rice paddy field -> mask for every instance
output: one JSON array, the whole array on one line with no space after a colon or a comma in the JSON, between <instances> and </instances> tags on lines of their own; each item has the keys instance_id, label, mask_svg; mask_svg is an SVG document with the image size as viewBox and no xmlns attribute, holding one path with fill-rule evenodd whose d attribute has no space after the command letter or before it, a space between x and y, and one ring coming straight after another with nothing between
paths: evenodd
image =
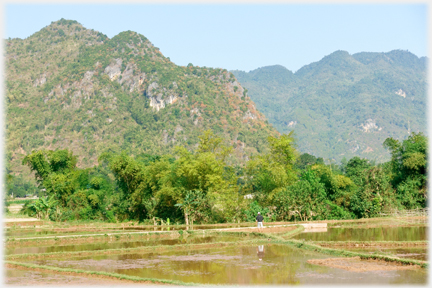
<instances>
[{"instance_id":1,"label":"rice paddy field","mask_svg":"<svg viewBox=\"0 0 432 288\"><path fill-rule=\"evenodd\" d=\"M380 218L363 220L325 221L298 223L265 223L265 227L260 233L252 223L221 225L189 226L141 226L131 223L109 224L92 223L82 224L58 224L46 222L39 226L9 226L4 229L5 283L11 285L140 285L146 284L183 285L262 285L365 284L384 285L403 284L428 284L428 226L426 217L405 217L401 218Z\"/></svg>"}]
</instances>

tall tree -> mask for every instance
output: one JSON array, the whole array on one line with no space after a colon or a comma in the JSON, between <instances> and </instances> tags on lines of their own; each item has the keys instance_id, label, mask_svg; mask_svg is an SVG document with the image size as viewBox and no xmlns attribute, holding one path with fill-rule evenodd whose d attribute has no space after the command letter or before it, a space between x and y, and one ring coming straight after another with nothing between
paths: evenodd
<instances>
[{"instance_id":1,"label":"tall tree","mask_svg":"<svg viewBox=\"0 0 432 288\"><path fill-rule=\"evenodd\" d=\"M391 138L387 138L383 144L385 148L389 150L392 156L391 162L392 170L392 185L396 188L398 200L407 208L425 207L427 199L427 159L428 155L427 150L428 141L426 136L422 133L412 133L409 137L401 142L398 140Z\"/></svg>"},{"instance_id":2,"label":"tall tree","mask_svg":"<svg viewBox=\"0 0 432 288\"><path fill-rule=\"evenodd\" d=\"M248 185L249 191L259 198L259 201L264 204L269 204L273 198L274 194L283 189L288 185L294 182L297 178L294 168L294 165L298 156L298 153L294 147L293 131L288 134L277 137L268 137L270 152L264 155L260 155L255 157L247 163Z\"/></svg>"}]
</instances>

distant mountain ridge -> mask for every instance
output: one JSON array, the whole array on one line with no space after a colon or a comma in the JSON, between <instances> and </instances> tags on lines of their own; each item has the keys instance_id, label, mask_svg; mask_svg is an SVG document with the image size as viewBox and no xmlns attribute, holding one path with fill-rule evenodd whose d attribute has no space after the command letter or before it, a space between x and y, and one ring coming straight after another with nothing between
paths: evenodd
<instances>
[{"instance_id":1,"label":"distant mountain ridge","mask_svg":"<svg viewBox=\"0 0 432 288\"><path fill-rule=\"evenodd\" d=\"M241 162L266 148L267 136L279 134L266 120L233 75L226 70L189 65L185 67L175 65L166 57L144 36L131 31L122 32L110 39L102 33L85 28L76 21L62 19L51 24L25 39L6 39L5 63L6 67L6 134L7 169L16 174L29 173L28 168L21 165L22 157L36 149L70 149L78 156L80 168L95 165L100 152L108 150L123 150L133 155L144 153L160 154L173 152L174 145L182 145L192 149L198 144L198 137L204 130L211 129L235 149L231 160Z\"/></svg>"},{"instance_id":2,"label":"distant mountain ridge","mask_svg":"<svg viewBox=\"0 0 432 288\"><path fill-rule=\"evenodd\" d=\"M299 150L318 156L339 161L344 157L348 159L357 156L376 160L380 162L389 159L389 154L382 147L383 141L388 137L403 139L411 132L427 132L426 106L427 96L427 58L417 56L407 51L395 50L385 53L363 52L351 55L345 51L337 51L318 61L305 66L293 73L281 65L262 67L249 72L239 71L232 71L243 87L247 88L250 96L258 108L282 134L294 130Z\"/></svg>"}]
</instances>

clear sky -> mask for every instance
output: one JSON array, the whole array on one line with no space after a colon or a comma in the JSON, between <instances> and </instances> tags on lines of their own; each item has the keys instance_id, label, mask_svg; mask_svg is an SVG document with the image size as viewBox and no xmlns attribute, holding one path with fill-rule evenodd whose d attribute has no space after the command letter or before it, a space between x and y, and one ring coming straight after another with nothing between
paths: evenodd
<instances>
[{"instance_id":1,"label":"clear sky","mask_svg":"<svg viewBox=\"0 0 432 288\"><path fill-rule=\"evenodd\" d=\"M195 65L248 71L265 66L279 64L294 72L303 66L317 61L337 50L344 50L352 54L359 52L386 52L396 49L408 50L418 56L427 56L427 16L428 8L426 4L274 4L270 5L258 4L239 4L235 5L219 4L190 5L182 4L130 4L126 5L112 4L77 5L33 4L6 4L4 8L4 38L25 38L53 22L62 18L76 20L87 28L96 30L105 34L110 38L123 31L131 30L144 35L166 56L179 66L191 63Z\"/></svg>"}]
</instances>

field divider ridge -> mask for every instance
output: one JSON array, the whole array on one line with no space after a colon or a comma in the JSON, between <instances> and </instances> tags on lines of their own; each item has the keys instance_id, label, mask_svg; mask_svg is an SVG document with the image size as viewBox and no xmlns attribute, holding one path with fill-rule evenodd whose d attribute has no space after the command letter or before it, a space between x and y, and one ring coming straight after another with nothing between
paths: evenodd
<instances>
[{"instance_id":1,"label":"field divider ridge","mask_svg":"<svg viewBox=\"0 0 432 288\"><path fill-rule=\"evenodd\" d=\"M247 240L236 242L237 241L227 242L218 242L208 243L188 244L163 245L153 246L144 246L133 248L123 248L113 249L95 250L75 251L61 252L39 253L13 254L5 256L5 260L31 259L40 259L62 257L68 257L66 258L84 256L97 255L138 253L140 252L145 253L159 251L166 251L196 249L202 249L218 247L223 247L239 245L246 245L254 243L261 243L270 241L265 239L253 239L251 240Z\"/></svg>"},{"instance_id":2,"label":"field divider ridge","mask_svg":"<svg viewBox=\"0 0 432 288\"><path fill-rule=\"evenodd\" d=\"M115 278L121 280L128 280L136 282L150 282L155 284L159 283L186 286L212 286L210 285L198 284L190 282L185 282L178 280L173 280L150 278L145 278L136 276L132 276L124 274L115 273L99 271L92 271L79 269L69 268L64 268L26 263L11 261L5 261L5 264L12 266L11 268L18 266L26 268L29 270L43 271L69 274L74 273L79 274L85 276L102 276L102 278Z\"/></svg>"},{"instance_id":3,"label":"field divider ridge","mask_svg":"<svg viewBox=\"0 0 432 288\"><path fill-rule=\"evenodd\" d=\"M427 268L428 266L427 261L423 261L411 259L403 259L395 257L392 257L384 255L374 255L356 252L349 251L340 249L335 249L323 247L318 245L298 240L291 239L282 241L278 240L272 240L271 242L275 243L279 243L283 244L284 243L289 244L302 249L318 252L325 254L339 256L350 257L354 257L358 256L362 259L383 260L389 262L395 262L399 264L406 265L418 265L422 268Z\"/></svg>"},{"instance_id":4,"label":"field divider ridge","mask_svg":"<svg viewBox=\"0 0 432 288\"><path fill-rule=\"evenodd\" d=\"M374 247L378 246L393 247L419 246L428 246L429 242L428 240L424 240L420 241L313 241L314 244L319 245L325 247L339 246L346 247Z\"/></svg>"}]
</instances>

